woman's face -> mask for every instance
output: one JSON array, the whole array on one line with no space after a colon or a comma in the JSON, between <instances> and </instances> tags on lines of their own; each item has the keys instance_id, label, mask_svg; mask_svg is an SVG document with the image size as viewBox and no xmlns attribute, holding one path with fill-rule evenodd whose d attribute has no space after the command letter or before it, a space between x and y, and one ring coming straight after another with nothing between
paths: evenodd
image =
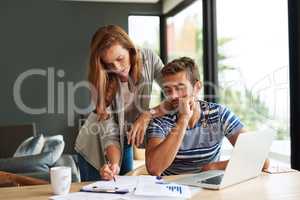
<instances>
[{"instance_id":1,"label":"woman's face","mask_svg":"<svg viewBox=\"0 0 300 200\"><path fill-rule=\"evenodd\" d=\"M105 51L101 58L105 65L105 68L109 71L114 73L120 76L121 80L128 80L128 78L130 67L130 62L129 51L118 44L116 44L112 46Z\"/></svg>"}]
</instances>

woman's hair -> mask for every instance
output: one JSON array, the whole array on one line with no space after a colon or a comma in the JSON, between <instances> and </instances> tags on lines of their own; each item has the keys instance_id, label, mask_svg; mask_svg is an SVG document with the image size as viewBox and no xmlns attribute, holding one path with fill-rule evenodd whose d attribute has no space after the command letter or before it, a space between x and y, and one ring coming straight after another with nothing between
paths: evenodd
<instances>
[{"instance_id":1,"label":"woman's hair","mask_svg":"<svg viewBox=\"0 0 300 200\"><path fill-rule=\"evenodd\" d=\"M96 106L97 113L101 120L107 119L108 115L106 109L111 103L116 94L118 87L117 77L116 74L109 72L106 67L104 62L101 59L105 52L107 50L112 46L118 44L124 48L128 50L129 54L130 64L129 79L136 85L141 75L141 58L140 54L136 48L126 32L120 27L115 25L110 25L99 28L93 36L91 41L90 48L89 72L88 77L90 84L97 90L92 90L92 99Z\"/></svg>"}]
</instances>

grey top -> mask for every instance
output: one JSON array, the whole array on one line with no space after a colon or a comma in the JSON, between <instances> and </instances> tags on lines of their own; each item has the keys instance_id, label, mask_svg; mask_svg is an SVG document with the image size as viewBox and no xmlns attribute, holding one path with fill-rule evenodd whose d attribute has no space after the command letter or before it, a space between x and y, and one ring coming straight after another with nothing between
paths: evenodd
<instances>
[{"instance_id":1,"label":"grey top","mask_svg":"<svg viewBox=\"0 0 300 200\"><path fill-rule=\"evenodd\" d=\"M124 108L122 111L126 117L125 118L124 130L126 135L126 130L129 130L130 127L134 122L140 113L139 110L138 106L136 105L134 97L138 95L137 93L137 89L136 91L130 91L129 89L128 82L121 82L121 88L120 88L123 95L122 96L124 99Z\"/></svg>"},{"instance_id":2,"label":"grey top","mask_svg":"<svg viewBox=\"0 0 300 200\"><path fill-rule=\"evenodd\" d=\"M107 146L113 144L119 147L121 151L121 156L123 153L123 145L125 133L124 126L126 116L124 116L124 101L122 91L119 89L114 100L109 108L114 114L111 114L108 120L97 122L95 113L91 113L85 123L80 130L75 143L75 150L81 155L93 166L98 170L105 162L104 155L104 151ZM138 114L145 110L149 109L150 96L151 94L153 81L156 80L161 86L161 74L160 72L163 66L161 59L150 49L141 49L142 64L143 68L141 77L136 88L134 103L137 109ZM122 156L120 162L122 162Z\"/></svg>"}]
</instances>

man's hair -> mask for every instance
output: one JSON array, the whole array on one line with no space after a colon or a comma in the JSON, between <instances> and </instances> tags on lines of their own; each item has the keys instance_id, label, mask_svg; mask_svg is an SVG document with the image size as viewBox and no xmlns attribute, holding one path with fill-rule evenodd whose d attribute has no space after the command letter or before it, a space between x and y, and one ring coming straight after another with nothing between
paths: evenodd
<instances>
[{"instance_id":1,"label":"man's hair","mask_svg":"<svg viewBox=\"0 0 300 200\"><path fill-rule=\"evenodd\" d=\"M198 80L199 82L200 78L197 64L195 63L193 59L186 57L181 57L170 62L164 66L161 72L163 77L169 75L173 75L179 72L185 71L187 75L188 78L192 84L193 86Z\"/></svg>"}]
</instances>

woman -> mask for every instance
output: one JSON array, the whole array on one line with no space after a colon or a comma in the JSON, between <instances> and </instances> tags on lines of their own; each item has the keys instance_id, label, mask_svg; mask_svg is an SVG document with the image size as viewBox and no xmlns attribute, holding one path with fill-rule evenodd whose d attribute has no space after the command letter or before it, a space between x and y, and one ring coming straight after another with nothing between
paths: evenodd
<instances>
[{"instance_id":1,"label":"woman","mask_svg":"<svg viewBox=\"0 0 300 200\"><path fill-rule=\"evenodd\" d=\"M91 52L89 66L89 81L93 89L92 98L96 108L93 114L92 112L86 121L90 122L98 118L99 131L95 134L91 134L89 127L83 128L80 131L76 141L75 148L79 155L79 166L83 182L84 181L98 180L100 178L110 180L117 174L124 174L132 170L133 160L131 143L137 146L143 143L144 135L146 129L152 117L160 116L165 113L162 105L150 110L149 109L149 104L153 81L161 82L161 76L160 72L163 64L158 56L149 49L137 49L134 45L125 31L120 27L113 25L102 27L93 35L90 47Z\"/></svg>"}]
</instances>

